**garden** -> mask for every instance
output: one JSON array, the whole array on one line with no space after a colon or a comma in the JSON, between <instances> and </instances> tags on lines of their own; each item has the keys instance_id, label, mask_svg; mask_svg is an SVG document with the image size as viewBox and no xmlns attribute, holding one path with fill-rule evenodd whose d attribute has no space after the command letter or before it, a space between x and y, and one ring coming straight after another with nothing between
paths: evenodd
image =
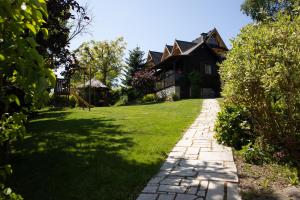
<instances>
[{"instance_id":1,"label":"garden","mask_svg":"<svg viewBox=\"0 0 300 200\"><path fill-rule=\"evenodd\" d=\"M81 5L75 0L14 0L0 0L0 179L0 199L8 200L35 199L135 199L149 179L157 172L167 155L201 110L202 99L192 99L180 100L174 93L169 99L156 97L154 72L146 66L144 51L139 47L132 49L123 63L126 47L123 36L112 40L83 42L74 52L69 49L70 42L79 35L86 32L92 21L92 17L87 8ZM221 107L215 127L215 137L219 143L232 147L239 174L241 192L243 199L278 199L280 195L291 190L299 192L300 159L300 4L298 0L270 1L245 0L241 7L242 12L250 17L254 22L242 28L238 36L232 40L232 48L226 55L226 60L220 64L219 72L222 84L222 98L218 99ZM189 76L195 87L200 79L196 72ZM61 79L54 72L62 68ZM191 87L192 92L196 89Z\"/></svg>"}]
</instances>

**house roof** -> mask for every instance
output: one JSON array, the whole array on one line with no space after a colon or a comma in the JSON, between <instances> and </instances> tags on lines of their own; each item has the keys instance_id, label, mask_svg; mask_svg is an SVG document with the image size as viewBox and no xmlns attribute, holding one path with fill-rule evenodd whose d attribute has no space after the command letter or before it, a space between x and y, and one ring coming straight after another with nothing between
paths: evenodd
<instances>
[{"instance_id":1,"label":"house roof","mask_svg":"<svg viewBox=\"0 0 300 200\"><path fill-rule=\"evenodd\" d=\"M100 81L96 79L91 79L91 87L98 88L109 88L105 85ZM85 82L85 86L84 84L79 85L78 88L84 88L84 86L87 87L90 85L90 81L89 80Z\"/></svg>"},{"instance_id":2,"label":"house roof","mask_svg":"<svg viewBox=\"0 0 300 200\"><path fill-rule=\"evenodd\" d=\"M172 52L173 46L171 45L166 45L167 48L170 53Z\"/></svg>"},{"instance_id":3,"label":"house roof","mask_svg":"<svg viewBox=\"0 0 300 200\"><path fill-rule=\"evenodd\" d=\"M167 56L163 59L162 60L163 53L159 52L149 51L149 55L150 54L154 64L157 65L168 60L173 57L189 55L201 46L205 44L213 52L217 55L217 56L222 57L222 52L227 51L229 50L219 34L216 28L215 28L205 33L201 33L199 37L190 42L186 41L179 40L175 40L174 45L175 46L167 45L166 46L166 47L171 54L170 56Z\"/></svg>"},{"instance_id":4,"label":"house roof","mask_svg":"<svg viewBox=\"0 0 300 200\"><path fill-rule=\"evenodd\" d=\"M154 64L157 65L159 63L160 63L163 53L161 52L149 51L149 53L151 57Z\"/></svg>"},{"instance_id":5,"label":"house roof","mask_svg":"<svg viewBox=\"0 0 300 200\"><path fill-rule=\"evenodd\" d=\"M178 45L181 51L181 52L185 52L187 50L195 46L196 44L197 46L197 43L184 41L179 40L175 40L175 41Z\"/></svg>"}]
</instances>

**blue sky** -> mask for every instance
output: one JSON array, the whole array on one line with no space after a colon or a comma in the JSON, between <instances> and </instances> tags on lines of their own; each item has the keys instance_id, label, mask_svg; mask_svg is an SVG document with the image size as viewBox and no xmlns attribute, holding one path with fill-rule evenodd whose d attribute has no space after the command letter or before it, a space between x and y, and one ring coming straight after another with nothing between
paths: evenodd
<instances>
[{"instance_id":1,"label":"blue sky","mask_svg":"<svg viewBox=\"0 0 300 200\"><path fill-rule=\"evenodd\" d=\"M251 22L251 19L240 12L240 5L245 0L152 0L77 0L82 5L87 4L93 16L93 22L89 29L90 34L85 34L74 39L70 44L71 49L76 49L82 42L92 40L111 40L122 35L127 43L127 55L128 49L132 49L138 45L147 53L148 49L162 52L165 44L173 44L175 38L181 40L190 41L199 36L199 33L206 32L215 27L216 27L226 44L230 47L229 39L234 38L242 27Z\"/></svg>"}]
</instances>

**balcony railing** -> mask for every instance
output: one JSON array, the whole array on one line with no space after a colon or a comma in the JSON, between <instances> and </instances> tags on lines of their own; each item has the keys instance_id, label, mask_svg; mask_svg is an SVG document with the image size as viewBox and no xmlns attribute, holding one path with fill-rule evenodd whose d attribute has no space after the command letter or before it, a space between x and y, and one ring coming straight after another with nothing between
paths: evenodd
<instances>
[{"instance_id":1,"label":"balcony railing","mask_svg":"<svg viewBox=\"0 0 300 200\"><path fill-rule=\"evenodd\" d=\"M169 75L162 78L156 82L156 89L157 91L170 87L175 85L175 73L171 73L173 74L167 74Z\"/></svg>"}]
</instances>

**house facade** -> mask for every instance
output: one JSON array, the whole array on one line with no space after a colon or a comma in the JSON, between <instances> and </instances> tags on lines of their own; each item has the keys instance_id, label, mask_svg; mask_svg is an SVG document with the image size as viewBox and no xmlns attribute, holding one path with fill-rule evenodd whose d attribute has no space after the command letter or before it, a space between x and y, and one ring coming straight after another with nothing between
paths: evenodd
<instances>
[{"instance_id":1,"label":"house facade","mask_svg":"<svg viewBox=\"0 0 300 200\"><path fill-rule=\"evenodd\" d=\"M157 78L156 87L157 96L166 97L176 94L179 98L183 98L204 97L202 98L217 97L220 95L220 78L218 72L218 63L222 62L225 58L225 54L228 50L224 42L216 29L214 29L206 33L203 33L196 39L190 42L178 40L175 40L173 45L166 45L163 52L149 51L147 59L147 66L155 71L155 74Z\"/></svg>"}]
</instances>

